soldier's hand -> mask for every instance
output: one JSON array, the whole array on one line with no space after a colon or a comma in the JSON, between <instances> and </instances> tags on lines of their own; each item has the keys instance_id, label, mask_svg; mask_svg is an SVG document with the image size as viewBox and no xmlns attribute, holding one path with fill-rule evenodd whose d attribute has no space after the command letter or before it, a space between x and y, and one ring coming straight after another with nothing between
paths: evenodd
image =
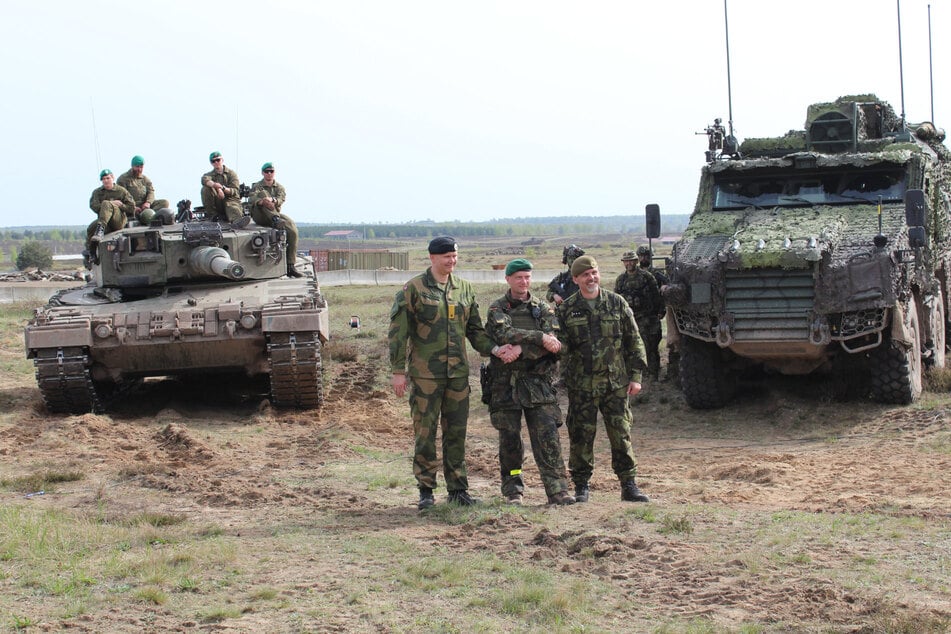
<instances>
[{"instance_id":1,"label":"soldier's hand","mask_svg":"<svg viewBox=\"0 0 951 634\"><path fill-rule=\"evenodd\" d=\"M220 199L222 199L225 197L224 188L220 187L215 189L215 196Z\"/></svg>"},{"instance_id":2,"label":"soldier's hand","mask_svg":"<svg viewBox=\"0 0 951 634\"><path fill-rule=\"evenodd\" d=\"M553 293L553 301L554 301L556 305L560 305L564 300L559 294L555 293L554 295Z\"/></svg>"},{"instance_id":3,"label":"soldier's hand","mask_svg":"<svg viewBox=\"0 0 951 634\"><path fill-rule=\"evenodd\" d=\"M631 381L628 386L627 393L630 396L635 396L641 391L642 387L640 383L635 381Z\"/></svg>"},{"instance_id":4,"label":"soldier's hand","mask_svg":"<svg viewBox=\"0 0 951 634\"><path fill-rule=\"evenodd\" d=\"M548 334L544 334L542 342L543 347L549 352L556 354L560 351L561 347L561 343L559 339L552 335Z\"/></svg>"},{"instance_id":5,"label":"soldier's hand","mask_svg":"<svg viewBox=\"0 0 951 634\"><path fill-rule=\"evenodd\" d=\"M393 374L391 380L391 384L394 390L395 395L400 398L404 396L406 392L407 379L405 374Z\"/></svg>"}]
</instances>

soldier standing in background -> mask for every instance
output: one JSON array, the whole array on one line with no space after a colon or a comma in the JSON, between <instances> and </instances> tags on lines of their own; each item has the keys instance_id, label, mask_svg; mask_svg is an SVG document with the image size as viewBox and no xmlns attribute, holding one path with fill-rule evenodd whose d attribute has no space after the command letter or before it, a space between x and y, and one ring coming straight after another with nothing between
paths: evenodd
<instances>
[{"instance_id":1,"label":"soldier standing in background","mask_svg":"<svg viewBox=\"0 0 951 634\"><path fill-rule=\"evenodd\" d=\"M470 283L452 274L458 259L457 245L453 237L437 237L430 242L428 248L431 265L425 272L410 279L396 295L390 315L391 322L388 337L393 390L398 397L406 395L408 375L410 386L409 397L415 435L414 470L420 493L418 507L421 511L434 505L437 465L435 444L437 425L441 426L443 466L449 502L470 506L479 502L469 495L465 458L465 444L470 393L466 338L480 354L497 356L508 362L517 356L511 345L495 346L484 330L474 290Z\"/></svg>"},{"instance_id":2,"label":"soldier standing in background","mask_svg":"<svg viewBox=\"0 0 951 634\"><path fill-rule=\"evenodd\" d=\"M645 364L645 353L631 309L622 297L601 287L598 265L593 257L585 255L576 259L570 271L580 290L558 307L559 338L563 345L561 352L569 401L567 423L570 441L569 468L577 502L587 502L589 498L589 482L594 466L593 448L599 409L611 445L612 467L621 484L622 501L645 502L650 501L635 484L636 462L631 441L632 416L628 399L641 391L640 377Z\"/></svg>"},{"instance_id":3,"label":"soldier standing in background","mask_svg":"<svg viewBox=\"0 0 951 634\"><path fill-rule=\"evenodd\" d=\"M115 183L115 178L112 171L104 168L100 173L101 186L95 189L92 193L89 205L92 211L97 214L97 219L87 227L86 255L95 263L99 263L98 244L106 233L117 231L125 227L127 223L128 216L134 213L135 203L130 192Z\"/></svg>"},{"instance_id":4,"label":"soldier standing in background","mask_svg":"<svg viewBox=\"0 0 951 634\"><path fill-rule=\"evenodd\" d=\"M578 287L574 282L572 278L570 269L572 264L577 257L584 255L584 251L572 243L563 249L563 264L567 265L568 269L555 277L549 284L546 296L547 300L558 306L570 296L578 291Z\"/></svg>"},{"instance_id":5,"label":"soldier standing in background","mask_svg":"<svg viewBox=\"0 0 951 634\"><path fill-rule=\"evenodd\" d=\"M162 199L156 200L153 183L144 173L144 160L141 155L132 156L130 169L118 177L117 184L129 191L135 202L134 216L144 224L148 224L154 216L154 211L169 208L169 201ZM147 210L152 210L152 213L141 214Z\"/></svg>"},{"instance_id":6,"label":"soldier standing in background","mask_svg":"<svg viewBox=\"0 0 951 634\"><path fill-rule=\"evenodd\" d=\"M286 256L287 262L287 276L292 277L302 277L301 273L296 270L296 256L299 234L295 223L290 217L281 213L281 209L286 199L286 192L284 187L275 180L275 168L271 162L265 162L261 168L263 179L253 184L249 199L250 207L250 214L255 223L261 226L285 230L287 238Z\"/></svg>"},{"instance_id":7,"label":"soldier standing in background","mask_svg":"<svg viewBox=\"0 0 951 634\"><path fill-rule=\"evenodd\" d=\"M666 305L663 299L663 294L669 283L669 279L664 272L653 266L653 254L650 247L642 245L636 249L640 268L654 276L661 294L660 317L664 319L666 312ZM679 351L676 344L672 340L670 328L668 328L667 348L668 352L668 366L665 380L673 380L678 387L680 386L679 371Z\"/></svg>"},{"instance_id":8,"label":"soldier standing in background","mask_svg":"<svg viewBox=\"0 0 951 634\"><path fill-rule=\"evenodd\" d=\"M214 217L225 218L236 228L245 228L252 218L245 215L240 200L240 181L236 172L226 167L223 162L223 158L220 152L215 151L210 154L209 159L212 165L212 170L204 174L201 180L201 198L206 218Z\"/></svg>"},{"instance_id":9,"label":"soldier standing in background","mask_svg":"<svg viewBox=\"0 0 951 634\"><path fill-rule=\"evenodd\" d=\"M626 251L621 259L626 271L618 277L615 283L615 292L624 297L634 314L638 329L646 350L647 362L647 375L655 381L659 379L660 362L659 347L662 337L661 320L664 316L664 306L655 276L639 266L639 258L635 251Z\"/></svg>"},{"instance_id":10,"label":"soldier standing in background","mask_svg":"<svg viewBox=\"0 0 951 634\"><path fill-rule=\"evenodd\" d=\"M505 295L491 303L487 313L486 333L498 345L511 344L521 355L514 362L506 364L497 358L491 359L488 386L490 421L499 434L499 456L502 495L511 503L520 505L525 487L521 474L524 456L524 448L521 435L521 419L524 414L533 453L550 504L563 505L576 502L569 493L558 428L561 424L561 415L552 381L561 344L554 334L556 321L553 308L546 302L530 294L532 265L528 260L519 258L508 263L505 270L505 278L509 288Z\"/></svg>"}]
</instances>

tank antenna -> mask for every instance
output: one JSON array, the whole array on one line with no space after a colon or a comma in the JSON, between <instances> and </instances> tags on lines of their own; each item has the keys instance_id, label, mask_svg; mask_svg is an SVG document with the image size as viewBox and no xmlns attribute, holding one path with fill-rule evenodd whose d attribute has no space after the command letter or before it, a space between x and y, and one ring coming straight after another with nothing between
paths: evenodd
<instances>
[{"instance_id":1,"label":"tank antenna","mask_svg":"<svg viewBox=\"0 0 951 634\"><path fill-rule=\"evenodd\" d=\"M102 167L101 155L96 122L94 106L92 97L90 97L90 101L92 118L92 123L94 138L94 144L96 163L96 169L101 169Z\"/></svg>"},{"instance_id":2,"label":"tank antenna","mask_svg":"<svg viewBox=\"0 0 951 634\"><path fill-rule=\"evenodd\" d=\"M728 0L724 0L724 17L726 48L727 74L728 94L728 137L734 138L733 129L732 97L731 74L730 60L729 37L728 17L727 4Z\"/></svg>"},{"instance_id":3,"label":"tank antenna","mask_svg":"<svg viewBox=\"0 0 951 634\"><path fill-rule=\"evenodd\" d=\"M933 77L932 43L931 12L931 5L928 3L928 33L929 55L929 75L931 111L931 123L936 125L934 119L934 100Z\"/></svg>"},{"instance_id":4,"label":"tank antenna","mask_svg":"<svg viewBox=\"0 0 951 634\"><path fill-rule=\"evenodd\" d=\"M902 48L901 25L901 21L900 0L896 0L897 10L898 42L900 81L901 107L901 123L902 131L905 131L905 102L904 91L903 68Z\"/></svg>"}]
</instances>

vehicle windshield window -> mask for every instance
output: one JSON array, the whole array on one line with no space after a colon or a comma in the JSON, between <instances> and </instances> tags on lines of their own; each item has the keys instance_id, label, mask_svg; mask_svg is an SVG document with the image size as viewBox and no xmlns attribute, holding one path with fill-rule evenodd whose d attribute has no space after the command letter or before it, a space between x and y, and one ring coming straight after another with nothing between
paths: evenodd
<instances>
[{"instance_id":1,"label":"vehicle windshield window","mask_svg":"<svg viewBox=\"0 0 951 634\"><path fill-rule=\"evenodd\" d=\"M854 204L858 201L877 203L880 196L883 202L903 202L906 185L905 173L900 167L877 169L850 169L788 172L762 171L739 174L731 173L715 175L714 209L740 209L752 206L756 208Z\"/></svg>"}]
</instances>

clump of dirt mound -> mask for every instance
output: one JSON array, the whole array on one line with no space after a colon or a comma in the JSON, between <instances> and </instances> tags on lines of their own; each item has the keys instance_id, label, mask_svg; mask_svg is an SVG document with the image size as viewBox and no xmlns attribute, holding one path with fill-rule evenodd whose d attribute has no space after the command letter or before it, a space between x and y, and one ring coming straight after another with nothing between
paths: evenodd
<instances>
[{"instance_id":1,"label":"clump of dirt mound","mask_svg":"<svg viewBox=\"0 0 951 634\"><path fill-rule=\"evenodd\" d=\"M214 458L214 452L208 445L193 436L187 427L175 423L171 423L155 434L155 438L159 443L159 447L180 459L187 458L195 461L206 462Z\"/></svg>"}]
</instances>

